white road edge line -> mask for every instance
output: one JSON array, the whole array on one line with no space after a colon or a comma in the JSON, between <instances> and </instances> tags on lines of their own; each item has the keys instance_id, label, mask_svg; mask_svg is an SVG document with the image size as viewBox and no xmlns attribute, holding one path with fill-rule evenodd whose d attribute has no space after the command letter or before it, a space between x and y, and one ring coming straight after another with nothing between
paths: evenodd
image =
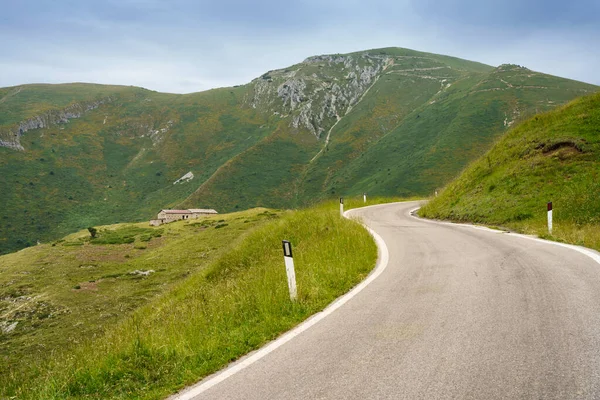
<instances>
[{"instance_id":1,"label":"white road edge line","mask_svg":"<svg viewBox=\"0 0 600 400\"><path fill-rule=\"evenodd\" d=\"M424 222L442 225L459 226L467 227L480 230L487 231L492 233L501 234L517 237L542 243L567 248L578 252L587 256L600 265L600 253L585 247L562 243L543 239L522 234L497 230L481 226L464 223L458 223L434 220L418 217L413 213L421 207L417 207L410 210L409 215L413 218Z\"/></svg>"},{"instance_id":2,"label":"white road edge line","mask_svg":"<svg viewBox=\"0 0 600 400\"><path fill-rule=\"evenodd\" d=\"M388 248L383 238L370 228L362 224L369 232L373 237L378 248L378 258L377 263L373 271L360 283L349 292L340 297L328 306L322 311L314 315L294 328L273 341L227 368L208 377L196 384L168 398L170 400L190 400L259 360L310 328L335 311L355 296L379 276L387 267L389 260L389 253ZM344 213L344 217L349 219L349 214L354 210L380 206L375 205L348 210Z\"/></svg>"}]
</instances>

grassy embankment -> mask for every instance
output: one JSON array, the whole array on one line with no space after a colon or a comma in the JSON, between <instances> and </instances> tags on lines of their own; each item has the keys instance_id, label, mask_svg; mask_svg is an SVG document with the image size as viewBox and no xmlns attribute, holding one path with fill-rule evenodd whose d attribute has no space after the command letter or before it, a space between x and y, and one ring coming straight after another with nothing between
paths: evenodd
<instances>
[{"instance_id":1,"label":"grassy embankment","mask_svg":"<svg viewBox=\"0 0 600 400\"><path fill-rule=\"evenodd\" d=\"M135 232L134 243L96 245L88 243L83 232L55 245L42 245L0 258L2 276L21 274L18 263L47 263L29 272L46 278L46 286L39 291L50 293L59 286L63 302L72 295L69 312L47 316L48 330L65 329L59 336L75 335L81 343L58 341L52 359L31 360L21 364L17 358L11 358L14 367L4 371L0 380L1 396L29 399L88 398L118 398L159 399L221 368L231 361L269 341L319 310L363 279L374 266L377 252L375 244L366 231L354 222L339 217L337 209L328 204L306 210L277 213L253 210L200 221L180 222L163 226L160 239L156 233L127 228L130 234L115 235L125 238ZM146 255L107 261L95 282L77 283L85 279L76 275L87 269L69 262L82 256L76 250L95 251L96 247L112 257L124 257L137 251ZM293 242L298 286L298 302L290 302L281 251L282 238ZM117 307L128 304L128 297L138 290L139 294L121 318L107 319L105 329L98 332L78 335L78 330L87 324L104 324L97 310L106 301ZM52 325L52 320L63 315L86 315L91 320L81 326L72 319L62 321L61 328ZM33 326L29 339L42 345L46 330ZM128 274L127 270L156 270L149 276ZM113 297L110 286L122 280L119 296ZM112 253L110 246L131 246L118 252ZM27 283L31 288L40 282L32 277ZM78 308L78 301L87 306L83 311ZM0 288L14 288L10 281ZM247 230L243 230L243 225L255 225ZM96 291L88 286L97 283ZM10 335L19 332L19 325Z\"/></svg>"},{"instance_id":2,"label":"grassy embankment","mask_svg":"<svg viewBox=\"0 0 600 400\"><path fill-rule=\"evenodd\" d=\"M466 221L502 227L555 240L581 245L600 250L600 93L578 99L559 109L535 117L517 126L498 141L489 152L471 165L437 197L421 209L420 215L424 217ZM552 235L548 235L546 204L549 200L553 202L554 212L554 227Z\"/></svg>"}]
</instances>

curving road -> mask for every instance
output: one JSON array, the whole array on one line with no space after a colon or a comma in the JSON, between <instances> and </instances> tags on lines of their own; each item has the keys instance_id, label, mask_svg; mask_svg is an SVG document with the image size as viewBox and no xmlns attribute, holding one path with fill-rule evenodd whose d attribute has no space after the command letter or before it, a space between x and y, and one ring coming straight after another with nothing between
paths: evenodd
<instances>
[{"instance_id":1,"label":"curving road","mask_svg":"<svg viewBox=\"0 0 600 400\"><path fill-rule=\"evenodd\" d=\"M419 204L413 202L378 206L352 211L384 239L389 250L389 264L380 276L344 305L312 327L246 368L191 398L198 399L558 399L600 399L600 265L591 258L574 250L524 238L465 226L433 223L412 218L408 212Z\"/></svg>"}]
</instances>

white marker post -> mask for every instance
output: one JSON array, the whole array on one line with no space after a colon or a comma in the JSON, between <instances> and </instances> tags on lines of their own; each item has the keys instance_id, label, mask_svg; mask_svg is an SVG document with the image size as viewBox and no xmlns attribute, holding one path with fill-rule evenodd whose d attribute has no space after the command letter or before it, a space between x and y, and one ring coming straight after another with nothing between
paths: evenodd
<instances>
[{"instance_id":1,"label":"white marker post","mask_svg":"<svg viewBox=\"0 0 600 400\"><path fill-rule=\"evenodd\" d=\"M365 193L363 193L363 200L365 204L367 201L367 194Z\"/></svg>"},{"instance_id":2,"label":"white marker post","mask_svg":"<svg viewBox=\"0 0 600 400\"><path fill-rule=\"evenodd\" d=\"M295 273L294 265L292 253L292 246L290 242L286 240L282 241L284 255L284 259L287 277L290 296L290 298L292 301L296 300L297 296L296 280Z\"/></svg>"},{"instance_id":3,"label":"white marker post","mask_svg":"<svg viewBox=\"0 0 600 400\"><path fill-rule=\"evenodd\" d=\"M343 218L344 209L343 202L343 197L340 197L340 214Z\"/></svg>"},{"instance_id":4,"label":"white marker post","mask_svg":"<svg viewBox=\"0 0 600 400\"><path fill-rule=\"evenodd\" d=\"M438 195L438 191L436 189L435 191L435 197L439 196Z\"/></svg>"},{"instance_id":5,"label":"white marker post","mask_svg":"<svg viewBox=\"0 0 600 400\"><path fill-rule=\"evenodd\" d=\"M553 223L552 219L552 215L553 211L552 202L548 202L547 204L548 216L548 230L549 234L552 234Z\"/></svg>"}]
</instances>

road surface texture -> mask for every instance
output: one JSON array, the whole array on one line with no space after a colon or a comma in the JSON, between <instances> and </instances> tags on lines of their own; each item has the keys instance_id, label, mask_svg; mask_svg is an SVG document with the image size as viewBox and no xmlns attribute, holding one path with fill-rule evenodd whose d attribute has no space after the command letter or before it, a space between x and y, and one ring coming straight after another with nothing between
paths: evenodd
<instances>
[{"instance_id":1,"label":"road surface texture","mask_svg":"<svg viewBox=\"0 0 600 400\"><path fill-rule=\"evenodd\" d=\"M352 211L387 242L390 258L384 272L355 297L317 324L253 364L200 394L194 399L537 399L600 399L600 265L590 258L574 250L532 240L465 226L433 223L412 218L408 212L419 204L413 202L378 206Z\"/></svg>"}]
</instances>

